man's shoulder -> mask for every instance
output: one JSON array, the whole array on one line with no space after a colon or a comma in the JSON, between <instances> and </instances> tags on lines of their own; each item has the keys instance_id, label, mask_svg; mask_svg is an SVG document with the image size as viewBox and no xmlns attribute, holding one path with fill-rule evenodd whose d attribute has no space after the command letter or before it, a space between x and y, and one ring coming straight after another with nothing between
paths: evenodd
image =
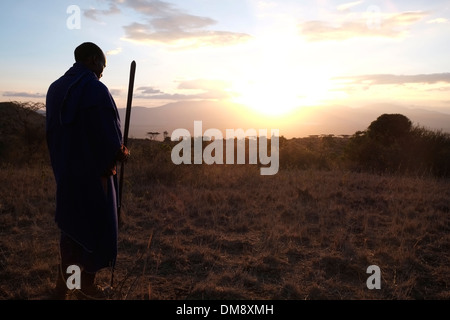
<instances>
[{"instance_id":1,"label":"man's shoulder","mask_svg":"<svg viewBox=\"0 0 450 320\"><path fill-rule=\"evenodd\" d=\"M109 90L105 84L100 81L94 76L94 77L89 78L88 83L87 83L90 88L95 90L104 92L109 93Z\"/></svg>"},{"instance_id":2,"label":"man's shoulder","mask_svg":"<svg viewBox=\"0 0 450 320\"><path fill-rule=\"evenodd\" d=\"M59 88L65 81L63 80L65 80L64 76L61 76L61 77L57 79L51 83L48 89L51 90Z\"/></svg>"},{"instance_id":3,"label":"man's shoulder","mask_svg":"<svg viewBox=\"0 0 450 320\"><path fill-rule=\"evenodd\" d=\"M47 90L46 100L46 104L48 104L52 102L55 98L60 100L60 96L67 90L68 84L65 80L64 76L62 76L50 84Z\"/></svg>"},{"instance_id":4,"label":"man's shoulder","mask_svg":"<svg viewBox=\"0 0 450 320\"><path fill-rule=\"evenodd\" d=\"M109 90L107 86L96 78L94 79L90 79L85 87L85 93L89 99L94 99L98 105L99 104L105 106L115 105L115 103Z\"/></svg>"}]
</instances>

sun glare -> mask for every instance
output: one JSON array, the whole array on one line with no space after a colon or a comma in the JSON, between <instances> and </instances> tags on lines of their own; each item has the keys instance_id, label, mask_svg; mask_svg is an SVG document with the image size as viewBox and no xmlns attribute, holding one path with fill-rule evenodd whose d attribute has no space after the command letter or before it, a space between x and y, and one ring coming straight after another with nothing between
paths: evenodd
<instances>
[{"instance_id":1,"label":"sun glare","mask_svg":"<svg viewBox=\"0 0 450 320\"><path fill-rule=\"evenodd\" d=\"M246 82L239 84L235 90L236 94L234 101L248 107L253 110L266 115L282 115L296 108L300 104L300 100L293 89L288 86L284 86L281 81L277 83L274 79L260 79L256 80L249 80Z\"/></svg>"},{"instance_id":2,"label":"sun glare","mask_svg":"<svg viewBox=\"0 0 450 320\"><path fill-rule=\"evenodd\" d=\"M265 116L287 116L303 107L319 105L324 101L330 99L330 71L314 65L310 59L306 62L299 57L298 53L302 51L302 44L298 40L296 29L292 28L292 24L287 24L276 33L266 34L253 44L255 55L247 59L240 69L240 73L234 76L232 91L234 95L233 102L241 104Z\"/></svg>"},{"instance_id":3,"label":"sun glare","mask_svg":"<svg viewBox=\"0 0 450 320\"><path fill-rule=\"evenodd\" d=\"M233 101L245 106L264 115L275 116L281 116L289 114L304 107L319 105L330 99L330 81L327 76L309 73L298 73L279 69L255 79L244 81L236 81L233 90L235 94Z\"/></svg>"}]
</instances>

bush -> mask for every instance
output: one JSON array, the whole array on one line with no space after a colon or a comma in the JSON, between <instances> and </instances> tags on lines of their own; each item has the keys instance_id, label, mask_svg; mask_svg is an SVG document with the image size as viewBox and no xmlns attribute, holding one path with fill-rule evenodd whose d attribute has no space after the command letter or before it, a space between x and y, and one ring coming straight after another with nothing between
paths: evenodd
<instances>
[{"instance_id":1,"label":"bush","mask_svg":"<svg viewBox=\"0 0 450 320\"><path fill-rule=\"evenodd\" d=\"M371 139L387 144L391 144L403 139L409 135L411 131L412 124L410 120L405 116L400 114L383 114L370 124L367 131L368 134Z\"/></svg>"},{"instance_id":2,"label":"bush","mask_svg":"<svg viewBox=\"0 0 450 320\"><path fill-rule=\"evenodd\" d=\"M350 142L346 150L348 158L360 169L366 169L378 172L394 172L419 174L430 173L437 176L450 176L450 135L439 131L434 131L418 126L412 126L411 121L405 116L396 114L390 115L384 114L371 124L366 131L356 133L351 137Z\"/></svg>"},{"instance_id":3,"label":"bush","mask_svg":"<svg viewBox=\"0 0 450 320\"><path fill-rule=\"evenodd\" d=\"M21 164L25 163L30 164L48 160L48 153L45 141L45 116L36 112L44 107L43 103L23 102L2 102L0 105L0 161L7 163Z\"/></svg>"}]
</instances>

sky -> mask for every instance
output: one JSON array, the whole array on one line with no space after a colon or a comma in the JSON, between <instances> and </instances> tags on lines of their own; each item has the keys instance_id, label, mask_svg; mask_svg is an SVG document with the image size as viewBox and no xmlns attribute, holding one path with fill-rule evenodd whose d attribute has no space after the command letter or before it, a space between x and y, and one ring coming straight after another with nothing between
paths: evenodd
<instances>
[{"instance_id":1,"label":"sky","mask_svg":"<svg viewBox=\"0 0 450 320\"><path fill-rule=\"evenodd\" d=\"M357 107L378 103L392 103L450 113L450 1L435 0L431 1L419 0L405 1L383 0L340 1L334 0L301 1L297 0L169 0L165 1L137 0L58 1L2 0L0 4L0 101L44 101L48 86L74 64L73 52L76 46L87 41L97 43L107 55L107 66L101 80L110 90L119 108L126 107L130 62L136 60L137 68L133 105L148 107L156 107L178 101L224 101L236 103L267 116L287 116L307 106L330 106L342 105Z\"/></svg>"}]
</instances>

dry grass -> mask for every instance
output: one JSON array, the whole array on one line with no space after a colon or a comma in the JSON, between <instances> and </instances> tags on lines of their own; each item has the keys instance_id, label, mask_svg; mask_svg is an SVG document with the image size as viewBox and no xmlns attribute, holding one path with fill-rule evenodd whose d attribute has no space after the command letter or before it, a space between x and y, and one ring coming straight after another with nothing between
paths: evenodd
<instances>
[{"instance_id":1,"label":"dry grass","mask_svg":"<svg viewBox=\"0 0 450 320\"><path fill-rule=\"evenodd\" d=\"M386 176L337 170L326 171L283 169L275 176L260 176L257 166L185 166L163 165L143 149L135 148L132 160L127 164L124 197L124 224L120 230L118 263L115 271L116 299L444 299L450 299L450 234L450 181L427 177ZM46 299L54 282L58 259L58 231L53 222L54 198L54 183L50 168L43 164L32 168L4 166L0 170L0 299ZM374 264L381 268L381 290L368 290L366 268ZM100 274L100 281L109 282L110 272L106 270Z\"/></svg>"}]
</instances>

